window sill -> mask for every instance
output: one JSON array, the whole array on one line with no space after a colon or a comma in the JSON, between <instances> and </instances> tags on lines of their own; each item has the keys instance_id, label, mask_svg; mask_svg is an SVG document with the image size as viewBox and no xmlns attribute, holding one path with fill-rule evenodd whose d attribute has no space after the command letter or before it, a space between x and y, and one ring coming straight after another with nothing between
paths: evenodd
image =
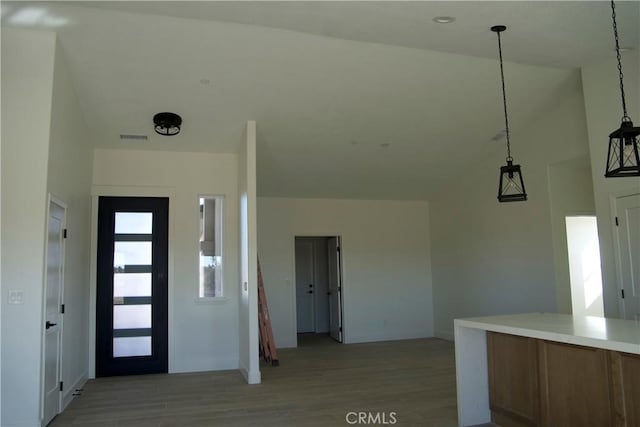
<instances>
[{"instance_id":1,"label":"window sill","mask_svg":"<svg viewBox=\"0 0 640 427\"><path fill-rule=\"evenodd\" d=\"M194 303L201 305L217 305L226 304L228 300L228 298L224 297L199 297L194 299Z\"/></svg>"}]
</instances>

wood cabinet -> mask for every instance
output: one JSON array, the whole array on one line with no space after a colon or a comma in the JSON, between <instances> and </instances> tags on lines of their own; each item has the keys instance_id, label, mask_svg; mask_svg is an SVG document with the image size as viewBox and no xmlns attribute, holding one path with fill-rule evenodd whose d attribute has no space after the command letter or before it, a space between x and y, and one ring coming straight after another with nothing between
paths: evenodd
<instances>
[{"instance_id":1,"label":"wood cabinet","mask_svg":"<svg viewBox=\"0 0 640 427\"><path fill-rule=\"evenodd\" d=\"M616 415L621 421L617 424L632 427L640 427L640 356L628 353L610 352L611 362L611 374Z\"/></svg>"},{"instance_id":2,"label":"wood cabinet","mask_svg":"<svg viewBox=\"0 0 640 427\"><path fill-rule=\"evenodd\" d=\"M487 332L487 346L490 408L493 421L503 427L541 426L548 427L601 427L605 426L640 427L640 356L600 349L504 334Z\"/></svg>"},{"instance_id":3,"label":"wood cabinet","mask_svg":"<svg viewBox=\"0 0 640 427\"><path fill-rule=\"evenodd\" d=\"M494 333L487 333L489 377L490 405L493 421L498 424L505 427L516 426L538 426L539 414L539 393L537 369L537 348L535 339L511 335Z\"/></svg>"},{"instance_id":4,"label":"wood cabinet","mask_svg":"<svg viewBox=\"0 0 640 427\"><path fill-rule=\"evenodd\" d=\"M538 340L541 407L541 426L570 426L593 427L612 426L617 425L614 415L608 358L608 351L602 349L590 348L548 341Z\"/></svg>"}]
</instances>

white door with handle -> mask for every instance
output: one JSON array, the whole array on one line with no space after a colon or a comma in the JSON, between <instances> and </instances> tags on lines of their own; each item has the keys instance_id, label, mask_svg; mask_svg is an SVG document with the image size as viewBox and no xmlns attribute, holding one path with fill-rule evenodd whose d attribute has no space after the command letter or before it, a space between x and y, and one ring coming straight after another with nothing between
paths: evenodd
<instances>
[{"instance_id":1,"label":"white door with handle","mask_svg":"<svg viewBox=\"0 0 640 427\"><path fill-rule=\"evenodd\" d=\"M307 333L315 331L314 322L315 317L314 302L314 282L313 259L313 244L312 240L295 238L295 263L296 285L296 315L297 333Z\"/></svg>"},{"instance_id":2,"label":"white door with handle","mask_svg":"<svg viewBox=\"0 0 640 427\"><path fill-rule=\"evenodd\" d=\"M640 193L629 196L616 198L615 204L617 221L618 261L622 302L624 319L640 320Z\"/></svg>"},{"instance_id":3,"label":"white door with handle","mask_svg":"<svg viewBox=\"0 0 640 427\"><path fill-rule=\"evenodd\" d=\"M43 425L47 424L60 412L61 392L61 373L62 317L61 311L64 271L64 232L66 207L60 202L51 199L49 203L49 212L47 226L46 269L44 322L43 326L44 334L43 367Z\"/></svg>"}]
</instances>

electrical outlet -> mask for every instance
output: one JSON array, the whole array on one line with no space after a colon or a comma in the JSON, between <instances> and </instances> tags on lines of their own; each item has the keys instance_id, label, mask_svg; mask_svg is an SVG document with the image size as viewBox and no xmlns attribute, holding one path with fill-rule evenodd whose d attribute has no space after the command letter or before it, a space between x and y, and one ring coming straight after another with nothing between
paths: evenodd
<instances>
[{"instance_id":1,"label":"electrical outlet","mask_svg":"<svg viewBox=\"0 0 640 427\"><path fill-rule=\"evenodd\" d=\"M23 298L24 296L23 291L11 290L9 292L8 304L18 305L19 304L23 304L24 302Z\"/></svg>"}]
</instances>

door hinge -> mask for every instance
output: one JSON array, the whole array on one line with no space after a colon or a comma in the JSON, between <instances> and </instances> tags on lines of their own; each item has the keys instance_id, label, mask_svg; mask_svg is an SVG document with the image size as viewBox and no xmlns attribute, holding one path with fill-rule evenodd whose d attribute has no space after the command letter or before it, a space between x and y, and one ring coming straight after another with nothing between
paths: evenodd
<instances>
[{"instance_id":1,"label":"door hinge","mask_svg":"<svg viewBox=\"0 0 640 427\"><path fill-rule=\"evenodd\" d=\"M63 231L63 238L66 239L68 234L66 227Z\"/></svg>"},{"instance_id":2,"label":"door hinge","mask_svg":"<svg viewBox=\"0 0 640 427\"><path fill-rule=\"evenodd\" d=\"M343 330L342 326L341 328L340 326L339 331L342 332Z\"/></svg>"},{"instance_id":3,"label":"door hinge","mask_svg":"<svg viewBox=\"0 0 640 427\"><path fill-rule=\"evenodd\" d=\"M59 386L59 391L63 391L63 381L60 381Z\"/></svg>"},{"instance_id":4,"label":"door hinge","mask_svg":"<svg viewBox=\"0 0 640 427\"><path fill-rule=\"evenodd\" d=\"M340 252L341 249L338 245L336 248L337 252Z\"/></svg>"},{"instance_id":5,"label":"door hinge","mask_svg":"<svg viewBox=\"0 0 640 427\"><path fill-rule=\"evenodd\" d=\"M617 216L615 218L615 225L618 226L619 226L619 220Z\"/></svg>"},{"instance_id":6,"label":"door hinge","mask_svg":"<svg viewBox=\"0 0 640 427\"><path fill-rule=\"evenodd\" d=\"M61 314L64 314L65 312L65 304L61 304L60 311Z\"/></svg>"},{"instance_id":7,"label":"door hinge","mask_svg":"<svg viewBox=\"0 0 640 427\"><path fill-rule=\"evenodd\" d=\"M623 300L625 297L625 292L623 288L621 291L621 296Z\"/></svg>"}]
</instances>

